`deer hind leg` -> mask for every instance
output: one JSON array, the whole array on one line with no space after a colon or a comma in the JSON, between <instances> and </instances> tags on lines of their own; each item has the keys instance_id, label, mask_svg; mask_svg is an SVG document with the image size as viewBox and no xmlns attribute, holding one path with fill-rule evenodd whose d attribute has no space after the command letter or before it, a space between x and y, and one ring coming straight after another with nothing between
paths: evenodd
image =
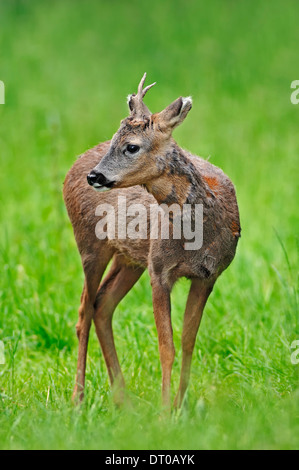
<instances>
[{"instance_id":1,"label":"deer hind leg","mask_svg":"<svg viewBox=\"0 0 299 470\"><path fill-rule=\"evenodd\" d=\"M98 287L103 274L111 256L107 250L106 254L99 259L91 254L86 256L82 255L82 262L85 275L85 278L83 290L81 297L81 303L79 309L79 319L76 328L79 343L77 369L76 380L73 396L73 401L82 401L84 395L85 375L87 352L89 334L91 323L94 313L94 304Z\"/></svg>"},{"instance_id":2,"label":"deer hind leg","mask_svg":"<svg viewBox=\"0 0 299 470\"><path fill-rule=\"evenodd\" d=\"M202 316L203 310L207 300L213 288L213 283L208 285L200 280L196 279L192 281L192 282L186 306L184 318L182 337L182 363L180 381L178 392L175 399L174 406L177 408L181 406L189 381L192 356L198 330Z\"/></svg>"},{"instance_id":3,"label":"deer hind leg","mask_svg":"<svg viewBox=\"0 0 299 470\"><path fill-rule=\"evenodd\" d=\"M115 309L124 296L126 295L144 272L145 268L127 265L123 257L119 255L115 256L109 272L101 284L96 296L94 320L96 331L101 347L106 364L114 396L115 403L121 403L123 399L124 379L121 370L115 347L112 326L112 319Z\"/></svg>"},{"instance_id":4,"label":"deer hind leg","mask_svg":"<svg viewBox=\"0 0 299 470\"><path fill-rule=\"evenodd\" d=\"M153 304L154 315L158 336L159 350L162 372L162 403L166 408L170 408L171 375L175 354L175 350L173 342L173 332L171 322L170 288L162 284L160 277L153 274L151 277Z\"/></svg>"}]
</instances>

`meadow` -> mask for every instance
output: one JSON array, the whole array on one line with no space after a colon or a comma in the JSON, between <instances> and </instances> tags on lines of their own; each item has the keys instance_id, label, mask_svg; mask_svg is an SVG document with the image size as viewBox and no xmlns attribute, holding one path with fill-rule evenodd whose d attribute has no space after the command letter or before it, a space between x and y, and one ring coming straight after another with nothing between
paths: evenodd
<instances>
[{"instance_id":1,"label":"meadow","mask_svg":"<svg viewBox=\"0 0 299 470\"><path fill-rule=\"evenodd\" d=\"M299 78L299 4L295 1L164 1L52 1L0 0L0 79L5 83L5 104L0 106L0 252L1 266L0 289L0 339L4 344L5 363L0 365L0 449L298 449L299 365L291 362L292 343L299 338L298 311L299 196L298 173L299 149L299 106L291 103L291 82ZM81 262L62 198L62 185L66 173L79 154L100 142L110 139L127 113L126 95L134 92L145 70L148 75L148 83L158 82L144 100L152 111L159 111L179 96L193 95L193 108L182 126L175 131L174 137L181 146L221 167L235 184L241 216L242 233L235 260L219 279L210 298L201 324L193 357L191 380L183 410L168 417L161 417L160 394L161 374L149 279L147 272L118 307L114 317L115 340L131 403L130 407L116 408L113 404L104 362L93 327L90 335L85 400L81 408L74 408L70 400L75 379L77 348L75 327L83 281ZM172 312L176 357L173 370L173 396L178 385L181 358L180 339L188 281L183 279L175 286L172 296Z\"/></svg>"}]
</instances>

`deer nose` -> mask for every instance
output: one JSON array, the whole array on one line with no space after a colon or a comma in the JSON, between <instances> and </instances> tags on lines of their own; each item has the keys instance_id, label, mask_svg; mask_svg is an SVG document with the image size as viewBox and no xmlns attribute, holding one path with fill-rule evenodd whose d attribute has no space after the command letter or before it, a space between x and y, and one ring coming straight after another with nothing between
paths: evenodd
<instances>
[{"instance_id":1,"label":"deer nose","mask_svg":"<svg viewBox=\"0 0 299 470\"><path fill-rule=\"evenodd\" d=\"M102 173L96 173L93 169L87 176L87 180L88 184L92 186L96 184L103 186L107 181L105 177Z\"/></svg>"}]
</instances>

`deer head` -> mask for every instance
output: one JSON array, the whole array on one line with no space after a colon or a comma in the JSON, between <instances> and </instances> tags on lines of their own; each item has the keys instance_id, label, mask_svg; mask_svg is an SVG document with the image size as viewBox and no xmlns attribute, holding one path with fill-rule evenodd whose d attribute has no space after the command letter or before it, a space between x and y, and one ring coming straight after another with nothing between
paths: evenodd
<instances>
[{"instance_id":1,"label":"deer head","mask_svg":"<svg viewBox=\"0 0 299 470\"><path fill-rule=\"evenodd\" d=\"M172 132L186 117L192 106L192 101L190 97L184 98L180 97L159 113L151 114L143 101L145 94L155 83L143 88L146 77L145 73L139 84L137 94L128 95L128 103L131 115L122 121L119 129L113 137L108 151L97 166L88 174L87 181L96 191L103 191L113 188L121 188L145 184L159 177L163 169L163 156L169 152L171 146L174 142L172 138Z\"/></svg>"}]
</instances>

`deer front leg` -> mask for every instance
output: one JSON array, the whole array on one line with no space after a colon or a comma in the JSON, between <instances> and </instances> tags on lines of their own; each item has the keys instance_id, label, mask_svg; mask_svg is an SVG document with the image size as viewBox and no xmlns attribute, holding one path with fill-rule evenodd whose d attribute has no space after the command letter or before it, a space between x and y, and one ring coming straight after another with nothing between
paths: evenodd
<instances>
[{"instance_id":1,"label":"deer front leg","mask_svg":"<svg viewBox=\"0 0 299 470\"><path fill-rule=\"evenodd\" d=\"M182 363L179 389L175 399L174 406L177 408L181 406L188 385L190 374L192 356L198 330L202 316L203 310L207 300L213 288L213 284L208 285L202 281L194 278L191 285L185 311L182 336Z\"/></svg>"},{"instance_id":2,"label":"deer front leg","mask_svg":"<svg viewBox=\"0 0 299 470\"><path fill-rule=\"evenodd\" d=\"M151 279L153 303L154 316L157 329L159 346L159 351L162 370L162 401L164 406L168 408L170 407L171 373L175 354L175 351L173 341L173 334L171 320L170 289L162 284L160 277L161 276L151 275Z\"/></svg>"}]
</instances>

